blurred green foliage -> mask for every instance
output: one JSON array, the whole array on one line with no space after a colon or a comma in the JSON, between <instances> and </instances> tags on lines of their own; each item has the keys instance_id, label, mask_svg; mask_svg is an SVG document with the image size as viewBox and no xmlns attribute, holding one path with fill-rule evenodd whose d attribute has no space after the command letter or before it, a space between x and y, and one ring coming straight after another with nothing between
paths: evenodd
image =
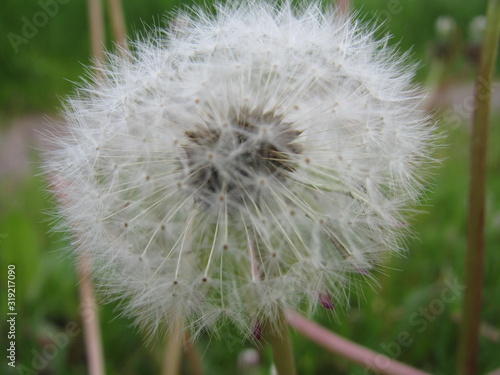
<instances>
[{"instance_id":1,"label":"blurred green foliage","mask_svg":"<svg viewBox=\"0 0 500 375\"><path fill-rule=\"evenodd\" d=\"M378 285L364 286L361 300L353 299L351 308L334 316L330 312L320 311L315 319L330 329L372 349L437 375L455 374L456 352L462 295L450 293L450 285L460 285L466 244L466 205L468 177L468 128L462 123L446 124L442 126L447 133L446 146L440 149L438 157L443 161L431 184L423 213L416 215L413 225L416 235L408 241L409 252L406 257L393 259L377 277ZM7 264L15 264L16 275L18 323L16 341L18 369L7 367L4 353L0 362L0 374L87 374L74 257L62 250L71 246L61 233L49 233L53 220L46 213L53 208L40 176L19 181L0 179L0 291L6 290ZM9 33L22 34L23 17L31 18L41 9L38 1L20 3L15 0L3 0L0 23L0 116L10 116L39 111L53 113L62 96L70 92L90 61L87 25L86 2L70 0L25 44L20 44L16 53L8 37ZM391 32L402 50L412 49L414 61L429 62L435 22L440 15L451 15L457 23L457 50L466 48L470 21L485 10L486 0L469 1L439 0L353 0L354 7L365 20L376 18L383 22L380 33ZM120 316L116 304L110 303L100 308L107 374L160 374L163 352L162 337L150 344L132 325L132 321ZM500 190L500 149L492 147L490 152L486 243L487 253L483 321L492 327L485 330L491 335L498 332L500 321L496 297L500 296L500 275L496 269L500 263L500 200L494 193ZM207 374L227 375L238 373L235 360L245 347L251 347L250 343L241 341L237 332L229 330L218 337L202 336L198 345ZM294 333L294 347L300 374L309 375L345 374L364 375L370 372L322 349ZM162 22L163 15L181 2L161 0L135 1L123 0L130 34L135 35ZM481 341L480 374L500 367L499 342L483 334ZM473 77L474 68L463 53L446 66L447 75L461 79ZM6 351L7 326L5 320L7 307L2 293L0 304L0 339L2 354ZM500 144L500 117L492 123L490 145ZM269 373L270 353L265 348L262 374ZM418 75L422 80L428 75L430 64L423 63ZM36 175L38 155L33 154L32 174ZM184 373L189 374L189 366L185 364Z\"/></svg>"}]
</instances>

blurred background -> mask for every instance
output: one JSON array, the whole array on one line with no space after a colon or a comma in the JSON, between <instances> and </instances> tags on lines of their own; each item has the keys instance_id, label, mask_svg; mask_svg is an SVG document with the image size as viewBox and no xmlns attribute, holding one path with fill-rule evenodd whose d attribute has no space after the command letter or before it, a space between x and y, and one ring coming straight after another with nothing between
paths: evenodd
<instances>
[{"instance_id":1,"label":"blurred background","mask_svg":"<svg viewBox=\"0 0 500 375\"><path fill-rule=\"evenodd\" d=\"M47 123L58 119L58 106L81 78L90 59L87 3L82 0L46 0L34 1L2 0L0 15L0 291L0 339L1 347L0 374L87 374L75 261L65 250L69 245L61 234L50 233L52 219L46 213L53 205L40 174L39 132L47 131ZM333 331L383 354L434 374L455 374L458 333L461 311L464 255L466 246L466 201L467 197L470 117L474 107L473 82L476 72L487 0L353 0L350 4L359 19L380 24L379 34L393 34L392 42L403 51L412 50L411 60L419 64L416 80L429 89L428 108L447 135L437 156L442 161L430 183L421 211L411 223L416 235L407 241L409 250L406 256L392 259L383 273L377 275L379 285L367 286L346 311L319 312L315 320ZM500 156L500 88L498 84L499 69L497 64L490 138L486 236L486 273L481 333L480 374L500 368ZM100 306L101 321L107 374L160 374L164 349L163 341L147 343L145 337L132 325L132 321L121 317L113 304ZM226 332L220 337L202 337L197 344L206 374L269 374L271 355L266 348L256 357L249 342L242 341L237 333ZM371 374L368 370L328 352L297 334L292 335L300 374L320 375L337 374ZM123 1L128 33L133 38L164 22L166 13L189 2L161 0ZM17 353L15 371L7 365L7 299L5 295L8 264L16 267ZM191 373L186 360L184 373Z\"/></svg>"}]
</instances>

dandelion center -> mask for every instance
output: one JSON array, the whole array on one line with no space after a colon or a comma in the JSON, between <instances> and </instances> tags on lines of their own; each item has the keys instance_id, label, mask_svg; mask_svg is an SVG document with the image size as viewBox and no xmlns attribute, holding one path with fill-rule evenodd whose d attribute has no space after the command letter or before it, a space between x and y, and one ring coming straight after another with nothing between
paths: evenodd
<instances>
[{"instance_id":1,"label":"dandelion center","mask_svg":"<svg viewBox=\"0 0 500 375\"><path fill-rule=\"evenodd\" d=\"M301 132L294 129L292 123L283 121L283 116L270 112L265 112L258 109L251 111L245 108L238 111L231 111L227 120L219 124L211 116L205 124L196 126L195 130L185 131L186 142L185 151L187 159L187 179L190 190L195 191L196 198L211 205L215 197L227 196L230 201L240 203L246 202L247 198L256 199L262 189L264 178L270 177L284 181L287 175L294 172L294 155L302 153L302 146L296 142Z\"/></svg>"}]
</instances>

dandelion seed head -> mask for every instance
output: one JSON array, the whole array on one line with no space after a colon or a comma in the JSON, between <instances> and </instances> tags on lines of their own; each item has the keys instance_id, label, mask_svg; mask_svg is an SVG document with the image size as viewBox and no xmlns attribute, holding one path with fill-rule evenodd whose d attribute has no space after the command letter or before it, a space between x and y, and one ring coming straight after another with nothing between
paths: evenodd
<instances>
[{"instance_id":1,"label":"dandelion seed head","mask_svg":"<svg viewBox=\"0 0 500 375\"><path fill-rule=\"evenodd\" d=\"M139 324L154 332L180 317L195 332L216 330L226 321L234 324L250 337L257 322L274 321L288 308L311 312L319 305L329 309L347 303L356 276L368 278L388 254L402 252L406 207L418 201L433 135L428 117L419 107L423 97L412 83L413 69L383 40L375 40L372 29L332 10L324 11L318 2L295 10L288 3L278 6L258 1L231 1L218 5L215 14L199 8L195 15L182 11L163 34L135 43L133 52L124 57L110 54L108 63L97 77L66 102L67 133L53 138L55 147L47 155L46 168L60 201L60 211L75 237L75 251L90 258L97 283L109 294L124 301L125 312L136 317Z\"/></svg>"}]
</instances>

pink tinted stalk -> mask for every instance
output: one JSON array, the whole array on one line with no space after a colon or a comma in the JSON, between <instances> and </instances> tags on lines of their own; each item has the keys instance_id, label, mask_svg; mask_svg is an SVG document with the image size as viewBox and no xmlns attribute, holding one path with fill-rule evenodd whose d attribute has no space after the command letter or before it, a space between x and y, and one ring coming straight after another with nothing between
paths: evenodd
<instances>
[{"instance_id":1,"label":"pink tinted stalk","mask_svg":"<svg viewBox=\"0 0 500 375\"><path fill-rule=\"evenodd\" d=\"M353 362L375 371L378 373L388 375L430 375L430 374L411 367L398 361L392 360L387 357L348 340L331 332L317 324L307 319L296 312L289 311L286 315L288 323L296 330L302 334L325 348L346 358Z\"/></svg>"},{"instance_id":2,"label":"pink tinted stalk","mask_svg":"<svg viewBox=\"0 0 500 375\"><path fill-rule=\"evenodd\" d=\"M84 332L85 345L90 375L104 375L104 364L102 343L98 312L94 294L93 286L90 277L90 271L87 257L84 256L79 259L78 266L78 270L80 282L79 284L80 294L81 310Z\"/></svg>"}]
</instances>

